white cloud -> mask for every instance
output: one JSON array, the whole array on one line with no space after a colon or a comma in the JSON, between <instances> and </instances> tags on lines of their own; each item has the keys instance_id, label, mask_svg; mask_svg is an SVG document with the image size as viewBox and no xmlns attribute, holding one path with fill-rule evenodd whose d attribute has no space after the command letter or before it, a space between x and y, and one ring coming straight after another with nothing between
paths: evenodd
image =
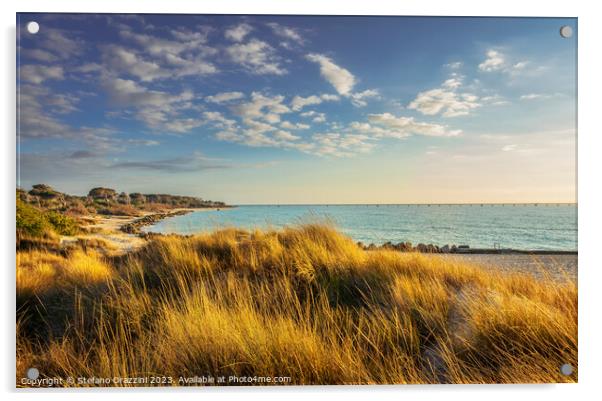
<instances>
[{"instance_id":1,"label":"white cloud","mask_svg":"<svg viewBox=\"0 0 602 401\"><path fill-rule=\"evenodd\" d=\"M60 114L68 114L78 110L76 104L80 102L80 98L70 93L66 94L62 94L52 93L44 88L47 96L44 103L46 107L55 113Z\"/></svg>"},{"instance_id":2,"label":"white cloud","mask_svg":"<svg viewBox=\"0 0 602 401\"><path fill-rule=\"evenodd\" d=\"M95 63L87 63L82 65L75 68L74 67L74 71L86 74L91 73L101 72L103 70L103 66L101 64Z\"/></svg>"},{"instance_id":3,"label":"white cloud","mask_svg":"<svg viewBox=\"0 0 602 401\"><path fill-rule=\"evenodd\" d=\"M285 130L275 128L268 124L259 121L251 120L244 120L244 129L236 129L232 128L223 130L216 134L216 138L220 140L237 143L252 147L265 147L292 148L300 150L307 150L313 146L304 142L300 142L300 137Z\"/></svg>"},{"instance_id":4,"label":"white cloud","mask_svg":"<svg viewBox=\"0 0 602 401\"><path fill-rule=\"evenodd\" d=\"M165 130L169 132L180 133L184 133L188 132L193 129L203 125L203 121L196 118L192 118L188 117L188 118L169 119L165 121L162 121L162 124L160 124L160 129Z\"/></svg>"},{"instance_id":5,"label":"white cloud","mask_svg":"<svg viewBox=\"0 0 602 401\"><path fill-rule=\"evenodd\" d=\"M125 28L119 32L121 36L141 46L145 54L163 58L167 61L171 57L175 56L178 57L185 53L190 53L188 59L192 59L196 56L211 56L216 54L217 50L207 45L207 34L202 32L196 32L184 30L175 30L171 32L173 39L134 32L129 28Z\"/></svg>"},{"instance_id":6,"label":"white cloud","mask_svg":"<svg viewBox=\"0 0 602 401\"><path fill-rule=\"evenodd\" d=\"M57 58L62 59L69 59L78 55L84 49L84 42L73 35L73 32L69 32L53 28L43 27L41 32L36 38L36 47L38 51L33 53L33 57L37 57L40 61L53 61Z\"/></svg>"},{"instance_id":7,"label":"white cloud","mask_svg":"<svg viewBox=\"0 0 602 401\"><path fill-rule=\"evenodd\" d=\"M304 42L303 38L298 32L298 31L294 29L277 23L272 22L265 24L272 29L275 34L285 39L291 40L299 44L303 44Z\"/></svg>"},{"instance_id":8,"label":"white cloud","mask_svg":"<svg viewBox=\"0 0 602 401\"><path fill-rule=\"evenodd\" d=\"M97 151L102 151L110 149L116 150L123 145L123 140L113 137L115 131L109 128L101 127L73 126L62 121L59 116L76 110L76 104L80 99L70 94L61 94L39 85L22 84L20 88L19 99L20 119L19 117L18 135L22 138L58 138L84 142Z\"/></svg>"},{"instance_id":9,"label":"white cloud","mask_svg":"<svg viewBox=\"0 0 602 401\"><path fill-rule=\"evenodd\" d=\"M322 103L322 99L317 96L314 95L306 97L296 96L292 99L291 103L291 107L294 111L298 111L302 109L304 107L310 105L316 105Z\"/></svg>"},{"instance_id":10,"label":"white cloud","mask_svg":"<svg viewBox=\"0 0 602 401\"><path fill-rule=\"evenodd\" d=\"M300 138L285 129L303 129L307 127L301 124L296 125L286 121L281 123L281 115L292 112L290 108L283 103L285 98L280 95L270 96L257 92L253 92L248 101L233 105L229 108L241 121L241 126L236 125L235 121L226 119L218 112L206 112L206 118L215 122L214 126L220 129L216 134L216 138L220 140L243 144L247 146L262 147L299 148L305 146L301 143L297 143ZM280 123L279 129L274 125Z\"/></svg>"},{"instance_id":11,"label":"white cloud","mask_svg":"<svg viewBox=\"0 0 602 401\"><path fill-rule=\"evenodd\" d=\"M283 130L279 130L274 133L274 138L285 141L295 141L299 139L300 139L300 137L292 134L288 131Z\"/></svg>"},{"instance_id":12,"label":"white cloud","mask_svg":"<svg viewBox=\"0 0 602 401\"><path fill-rule=\"evenodd\" d=\"M462 67L463 63L459 61L455 61L457 62L452 62L444 65L444 67L450 68L451 69L456 70Z\"/></svg>"},{"instance_id":13,"label":"white cloud","mask_svg":"<svg viewBox=\"0 0 602 401\"><path fill-rule=\"evenodd\" d=\"M515 144L510 144L502 147L502 151L506 152L513 151L517 149L517 145Z\"/></svg>"},{"instance_id":14,"label":"white cloud","mask_svg":"<svg viewBox=\"0 0 602 401\"><path fill-rule=\"evenodd\" d=\"M312 136L312 138L315 142L315 147L311 152L322 156L346 157L350 157L360 153L366 153L372 150L375 145L372 143L370 137L360 134L321 133Z\"/></svg>"},{"instance_id":15,"label":"white cloud","mask_svg":"<svg viewBox=\"0 0 602 401\"><path fill-rule=\"evenodd\" d=\"M420 122L416 122L413 117L397 117L389 113L383 113L381 114L370 114L368 118L369 122L377 125L376 130L370 131L373 126L369 124L361 125L356 125L355 128L366 133L373 133L379 136L402 138L411 135L418 135L440 137L451 137L461 135L461 130L449 130L446 126L438 124Z\"/></svg>"},{"instance_id":16,"label":"white cloud","mask_svg":"<svg viewBox=\"0 0 602 401\"><path fill-rule=\"evenodd\" d=\"M313 95L306 97L296 96L292 99L291 104L291 108L295 111L300 111L303 107L311 105L315 105L320 104L325 101L337 101L340 99L337 95L327 94L323 94L319 96Z\"/></svg>"},{"instance_id":17,"label":"white cloud","mask_svg":"<svg viewBox=\"0 0 602 401\"><path fill-rule=\"evenodd\" d=\"M115 79L109 79L104 82L104 86L114 104L126 107L131 107L136 110L135 117L149 127L155 130L164 130L169 132L184 133L196 128L205 122L201 119L182 116L182 112L192 107L191 101L195 96L189 91L184 91L178 94L173 94L161 91L153 90L146 88L131 80L117 78Z\"/></svg>"},{"instance_id":18,"label":"white cloud","mask_svg":"<svg viewBox=\"0 0 602 401\"><path fill-rule=\"evenodd\" d=\"M480 70L488 72L500 70L505 67L505 56L498 51L494 50L488 50L486 54L487 56L486 60L481 63L478 67Z\"/></svg>"},{"instance_id":19,"label":"white cloud","mask_svg":"<svg viewBox=\"0 0 602 401\"><path fill-rule=\"evenodd\" d=\"M267 96L260 93L253 93L250 102L232 106L232 110L242 121L240 128L234 121L225 119L221 113L213 112L205 112L207 118L216 121L215 127L220 129L216 134L217 139L252 147L276 147L286 149L294 149L303 152L321 156L342 157L350 157L358 154L370 152L382 138L396 138L401 139L413 135L444 137L452 137L460 134L461 130L452 130L443 125L418 122L410 117L397 117L388 113L369 115L368 122L354 122L346 127L336 123L330 124L332 131L324 133L317 133L308 138L290 132L296 129L309 129L308 125L299 123L295 124L289 121L282 121L277 125L268 118L274 109L283 112L287 109L282 109L283 96ZM302 117L310 118L317 123L326 121L326 114L311 110L300 113ZM273 113L279 118L282 113Z\"/></svg>"},{"instance_id":20,"label":"white cloud","mask_svg":"<svg viewBox=\"0 0 602 401\"><path fill-rule=\"evenodd\" d=\"M125 73L135 77L144 82L149 82L159 78L165 78L171 76L170 71L162 69L157 63L152 62L148 62L139 58L135 53L123 47L115 45L109 45L102 48L102 55L104 62L110 69L119 73Z\"/></svg>"},{"instance_id":21,"label":"white cloud","mask_svg":"<svg viewBox=\"0 0 602 401\"><path fill-rule=\"evenodd\" d=\"M227 92L217 93L217 94L205 97L205 100L209 102L221 104L222 103L226 103L231 101L240 99L244 97L244 95L242 92L234 91L232 92Z\"/></svg>"},{"instance_id":22,"label":"white cloud","mask_svg":"<svg viewBox=\"0 0 602 401\"><path fill-rule=\"evenodd\" d=\"M224 36L228 39L235 42L240 42L254 29L250 25L245 23L240 24L230 28L225 31Z\"/></svg>"},{"instance_id":23,"label":"white cloud","mask_svg":"<svg viewBox=\"0 0 602 401\"><path fill-rule=\"evenodd\" d=\"M215 53L211 48L201 46L208 42L208 37L209 29L203 29L203 27L196 27L201 31L197 30L193 31L185 30L172 30L171 35L181 43L183 43L185 47L192 50L200 47L204 51L210 53Z\"/></svg>"},{"instance_id":24,"label":"white cloud","mask_svg":"<svg viewBox=\"0 0 602 401\"><path fill-rule=\"evenodd\" d=\"M352 104L357 107L363 107L367 105L367 103L365 99L370 98L378 98L380 93L376 90L372 89L368 89L361 92L353 93L349 95Z\"/></svg>"},{"instance_id":25,"label":"white cloud","mask_svg":"<svg viewBox=\"0 0 602 401\"><path fill-rule=\"evenodd\" d=\"M324 113L320 113L313 110L305 112L299 114L303 117L311 117L313 122L320 123L322 123L326 121L326 117Z\"/></svg>"},{"instance_id":26,"label":"white cloud","mask_svg":"<svg viewBox=\"0 0 602 401\"><path fill-rule=\"evenodd\" d=\"M467 115L473 110L481 106L478 96L470 93L460 93L456 91L461 85L461 80L456 77L446 80L442 85L442 87L418 93L417 97L408 105L408 109L413 109L418 111L425 115L432 115L441 114L445 117L451 117Z\"/></svg>"},{"instance_id":27,"label":"white cloud","mask_svg":"<svg viewBox=\"0 0 602 401\"><path fill-rule=\"evenodd\" d=\"M222 141L231 142L239 142L242 138L236 131L230 130L223 130L225 131L220 131L215 134L215 138Z\"/></svg>"},{"instance_id":28,"label":"white cloud","mask_svg":"<svg viewBox=\"0 0 602 401\"><path fill-rule=\"evenodd\" d=\"M320 98L325 101L337 101L340 99L339 96L332 94L324 94L320 95Z\"/></svg>"},{"instance_id":29,"label":"white cloud","mask_svg":"<svg viewBox=\"0 0 602 401\"><path fill-rule=\"evenodd\" d=\"M312 120L313 122L318 123L322 123L326 121L326 117L324 113L317 113L317 114Z\"/></svg>"},{"instance_id":30,"label":"white cloud","mask_svg":"<svg viewBox=\"0 0 602 401\"><path fill-rule=\"evenodd\" d=\"M21 50L22 54L27 57L34 59L38 61L49 62L54 62L59 58L50 52L42 49L32 49L26 48Z\"/></svg>"},{"instance_id":31,"label":"white cloud","mask_svg":"<svg viewBox=\"0 0 602 401\"><path fill-rule=\"evenodd\" d=\"M41 86L22 84L19 93L19 103L18 105L20 113L18 134L25 138L34 138L51 137L64 138L73 136L73 129L59 120L57 117L52 114L52 110L47 104L52 101L53 94L48 89Z\"/></svg>"},{"instance_id":32,"label":"white cloud","mask_svg":"<svg viewBox=\"0 0 602 401\"><path fill-rule=\"evenodd\" d=\"M329 58L320 54L309 54L305 57L310 61L319 64L321 74L335 89L340 95L348 95L354 87L356 80L352 73L344 68L337 65Z\"/></svg>"},{"instance_id":33,"label":"white cloud","mask_svg":"<svg viewBox=\"0 0 602 401\"><path fill-rule=\"evenodd\" d=\"M148 89L131 80L117 78L105 81L104 85L112 101L121 106L129 106L138 107L147 106L160 108L161 107L166 107L173 103L189 100L191 100L193 96L191 92L184 92L179 95L175 95L165 92Z\"/></svg>"},{"instance_id":34,"label":"white cloud","mask_svg":"<svg viewBox=\"0 0 602 401\"><path fill-rule=\"evenodd\" d=\"M270 96L257 92L251 94L251 100L230 107L233 113L241 119L241 127L232 120L228 120L219 112L204 112L206 119L214 122L213 127L220 129L215 135L218 140L226 141L252 147L274 147L286 149L295 149L302 152L323 156L344 157L367 152L374 146L372 138L364 134L351 132L316 134L309 138L305 138L299 135L293 134L290 130L305 130L311 127L306 124L280 120L280 116L291 111L283 102L284 96ZM310 110L299 115L310 118L316 122L323 122L327 120L325 114ZM325 96L333 101L333 96ZM322 95L315 98L322 99Z\"/></svg>"},{"instance_id":35,"label":"white cloud","mask_svg":"<svg viewBox=\"0 0 602 401\"><path fill-rule=\"evenodd\" d=\"M497 106L507 105L511 103L510 102L506 100L501 96L498 94L494 94L492 95L484 96L479 99L481 103L488 105Z\"/></svg>"},{"instance_id":36,"label":"white cloud","mask_svg":"<svg viewBox=\"0 0 602 401\"><path fill-rule=\"evenodd\" d=\"M20 79L26 81L38 84L51 79L56 80L60 80L64 79L64 72L62 67L58 66L49 66L28 64L30 65L26 65L20 66L19 71Z\"/></svg>"},{"instance_id":37,"label":"white cloud","mask_svg":"<svg viewBox=\"0 0 602 401\"><path fill-rule=\"evenodd\" d=\"M508 56L497 50L489 49L486 54L486 59L478 65L479 70L486 72L491 72L498 71L514 75L520 74L524 72L530 64L530 62L525 60L517 61L509 60Z\"/></svg>"},{"instance_id":38,"label":"white cloud","mask_svg":"<svg viewBox=\"0 0 602 401\"><path fill-rule=\"evenodd\" d=\"M520 98L520 100L529 100L544 99L548 99L552 97L552 95L547 94L531 93L529 94L521 95Z\"/></svg>"},{"instance_id":39,"label":"white cloud","mask_svg":"<svg viewBox=\"0 0 602 401\"><path fill-rule=\"evenodd\" d=\"M303 130L308 129L311 127L309 125L301 123L298 123L294 124L288 121L283 121L279 126L285 129L299 129Z\"/></svg>"},{"instance_id":40,"label":"white cloud","mask_svg":"<svg viewBox=\"0 0 602 401\"><path fill-rule=\"evenodd\" d=\"M212 74L217 72L217 68L212 64L203 60L198 56L194 57L187 55L185 59L179 54L186 51L186 46L181 46L174 42L157 39L147 35L140 35L130 34L139 39L137 41L145 47L144 55L154 55L154 58L146 59L134 50L123 46L109 45L102 47L102 57L105 66L115 73L131 75L144 82L150 82L158 79L175 78L190 76Z\"/></svg>"},{"instance_id":41,"label":"white cloud","mask_svg":"<svg viewBox=\"0 0 602 401\"><path fill-rule=\"evenodd\" d=\"M337 65L328 57L321 54L309 54L305 56L308 60L319 64L322 77L326 79L334 88L341 95L349 98L354 106L361 107L368 105L365 99L370 98L375 98L379 96L378 90L370 89L359 92L353 93L352 90L357 81L353 74L346 69ZM323 95L323 100L327 100L326 97L334 95Z\"/></svg>"},{"instance_id":42,"label":"white cloud","mask_svg":"<svg viewBox=\"0 0 602 401\"><path fill-rule=\"evenodd\" d=\"M275 113L267 113L264 115L264 119L267 123L272 124L276 124L280 122L280 115Z\"/></svg>"},{"instance_id":43,"label":"white cloud","mask_svg":"<svg viewBox=\"0 0 602 401\"><path fill-rule=\"evenodd\" d=\"M262 75L268 74L281 75L288 73L280 64L280 59L273 48L267 43L257 39L253 39L244 44L240 43L232 45L226 48L226 52L233 62L239 64L253 74Z\"/></svg>"},{"instance_id":44,"label":"white cloud","mask_svg":"<svg viewBox=\"0 0 602 401\"><path fill-rule=\"evenodd\" d=\"M251 101L245 102L232 106L232 109L234 113L243 119L266 119L266 115L270 114L274 114L276 115L288 113L291 111L287 105L283 104L284 96L279 95L273 96L267 96L259 92L253 92L251 95Z\"/></svg>"},{"instance_id":45,"label":"white cloud","mask_svg":"<svg viewBox=\"0 0 602 401\"><path fill-rule=\"evenodd\" d=\"M114 45L106 45L101 48L103 55L104 64L117 74L122 73L132 75L145 82L149 82L157 79L176 78L199 75L204 75L217 73L219 69L206 58L216 55L217 50L207 45L207 33L182 30L175 30L171 32L173 39L158 37L152 35L133 32L131 28L127 27L118 32L123 38L137 45L139 48Z\"/></svg>"},{"instance_id":46,"label":"white cloud","mask_svg":"<svg viewBox=\"0 0 602 401\"><path fill-rule=\"evenodd\" d=\"M203 113L203 117L207 120L211 121L215 125L220 128L225 129L232 129L236 128L236 122L233 120L225 118L222 113L214 111L207 111Z\"/></svg>"},{"instance_id":47,"label":"white cloud","mask_svg":"<svg viewBox=\"0 0 602 401\"><path fill-rule=\"evenodd\" d=\"M459 88L462 84L462 80L461 79L457 77L453 77L453 78L448 79L441 85L449 89L455 89Z\"/></svg>"}]
</instances>

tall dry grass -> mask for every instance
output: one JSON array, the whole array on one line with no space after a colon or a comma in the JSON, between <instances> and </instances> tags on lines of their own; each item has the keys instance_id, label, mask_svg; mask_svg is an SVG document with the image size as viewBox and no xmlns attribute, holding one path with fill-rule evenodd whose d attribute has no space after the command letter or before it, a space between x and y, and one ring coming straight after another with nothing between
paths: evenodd
<instances>
[{"instance_id":1,"label":"tall dry grass","mask_svg":"<svg viewBox=\"0 0 602 401\"><path fill-rule=\"evenodd\" d=\"M78 250L64 256L38 251L19 252L17 270L17 376L19 381L28 367L36 366L44 377L93 377L172 376L177 386L179 376L290 376L292 384L392 383L496 383L576 381L576 375L564 377L558 369L565 362L577 367L577 290L575 282L502 273L432 256L384 251L365 251L331 227L320 224L267 232L229 229L190 237L164 236L155 238L137 252L110 259L93 252Z\"/></svg>"}]
</instances>

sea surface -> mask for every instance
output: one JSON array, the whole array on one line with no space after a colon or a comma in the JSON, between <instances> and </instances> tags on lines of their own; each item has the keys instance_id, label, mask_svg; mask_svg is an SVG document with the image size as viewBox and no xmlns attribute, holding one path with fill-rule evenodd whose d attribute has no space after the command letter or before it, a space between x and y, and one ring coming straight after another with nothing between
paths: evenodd
<instances>
[{"instance_id":1,"label":"sea surface","mask_svg":"<svg viewBox=\"0 0 602 401\"><path fill-rule=\"evenodd\" d=\"M394 243L407 242L440 245L468 245L472 248L492 248L496 247L526 250L577 250L577 205L556 204L504 205L466 205L250 205L218 210L204 210L165 219L152 226L144 227L145 232L189 234L209 231L226 227L238 227L250 229L278 228L312 222L328 221L334 224L339 230L353 238L366 244L380 244L390 241Z\"/></svg>"}]
</instances>

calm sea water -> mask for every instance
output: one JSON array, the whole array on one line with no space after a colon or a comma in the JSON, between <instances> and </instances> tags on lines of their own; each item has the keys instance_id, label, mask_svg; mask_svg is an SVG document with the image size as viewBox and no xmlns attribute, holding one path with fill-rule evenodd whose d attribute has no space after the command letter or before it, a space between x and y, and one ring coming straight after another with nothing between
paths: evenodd
<instances>
[{"instance_id":1,"label":"calm sea water","mask_svg":"<svg viewBox=\"0 0 602 401\"><path fill-rule=\"evenodd\" d=\"M498 244L503 248L534 250L577 250L577 205L571 205L377 205L252 205L214 211L200 211L163 220L153 226L145 227L145 231L186 234L213 230L219 228L235 226L245 228L274 228L327 219L332 222L343 232L357 241L379 244L389 241L395 242L430 243L442 246L446 244L467 245L474 248L480 247L491 248Z\"/></svg>"}]
</instances>

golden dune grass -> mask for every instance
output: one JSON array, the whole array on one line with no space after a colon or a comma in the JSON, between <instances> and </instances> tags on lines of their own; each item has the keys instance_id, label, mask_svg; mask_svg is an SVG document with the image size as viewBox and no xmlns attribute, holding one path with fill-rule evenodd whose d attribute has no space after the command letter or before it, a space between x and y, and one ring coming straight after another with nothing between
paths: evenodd
<instances>
[{"instance_id":1,"label":"golden dune grass","mask_svg":"<svg viewBox=\"0 0 602 401\"><path fill-rule=\"evenodd\" d=\"M40 295L47 291L51 291L70 284L74 286L87 286L109 281L114 273L114 269L102 261L99 254L93 251L84 251L78 248L67 258L45 251L37 250L17 253L17 270L16 274L17 296Z\"/></svg>"},{"instance_id":2,"label":"golden dune grass","mask_svg":"<svg viewBox=\"0 0 602 401\"><path fill-rule=\"evenodd\" d=\"M78 250L64 257L38 251L19 252L17 271L17 378L22 378L27 367L36 366L44 376L172 376L177 386L179 376L289 376L292 384L564 382L576 380L576 374L565 378L558 369L565 362L577 367L577 290L575 282L503 273L425 255L381 250L365 251L330 226L314 224L268 232L229 229L190 237L162 236L151 240L143 249L120 258L104 259L97 253Z\"/></svg>"}]
</instances>

